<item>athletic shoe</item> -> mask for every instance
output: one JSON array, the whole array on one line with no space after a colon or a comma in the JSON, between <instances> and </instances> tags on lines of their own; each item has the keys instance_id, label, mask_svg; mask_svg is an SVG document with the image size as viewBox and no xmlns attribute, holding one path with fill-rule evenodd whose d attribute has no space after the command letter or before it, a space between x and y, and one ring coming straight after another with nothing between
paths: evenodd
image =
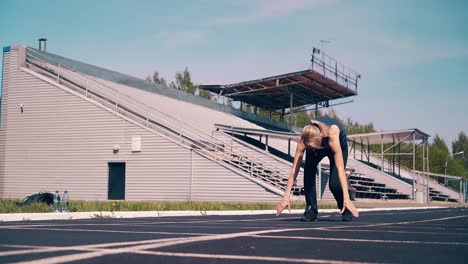
<instances>
[{"instance_id":1,"label":"athletic shoe","mask_svg":"<svg viewBox=\"0 0 468 264\"><path fill-rule=\"evenodd\" d=\"M307 210L301 218L300 221L305 222L312 222L317 221L317 215L312 213L313 212L308 211Z\"/></svg>"},{"instance_id":2,"label":"athletic shoe","mask_svg":"<svg viewBox=\"0 0 468 264\"><path fill-rule=\"evenodd\" d=\"M352 213L348 210L346 210L342 215L342 221L345 222L351 222L353 218L353 217Z\"/></svg>"}]
</instances>

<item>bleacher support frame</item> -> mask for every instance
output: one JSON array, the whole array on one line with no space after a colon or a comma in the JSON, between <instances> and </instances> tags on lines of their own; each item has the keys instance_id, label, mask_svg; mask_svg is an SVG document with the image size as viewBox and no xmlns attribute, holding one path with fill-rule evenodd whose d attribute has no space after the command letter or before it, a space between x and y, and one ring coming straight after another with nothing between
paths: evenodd
<instances>
[{"instance_id":1,"label":"bleacher support frame","mask_svg":"<svg viewBox=\"0 0 468 264\"><path fill-rule=\"evenodd\" d=\"M466 179L458 176L447 175L413 170L412 172L413 176L416 180L416 188L422 188L425 192L424 191L426 202L427 204L432 200L437 200L430 197L431 189L429 185L430 182L435 182L433 178L438 178L451 179L459 181L459 192L458 190L459 195L458 200L459 198L459 203L463 204L466 198L466 183ZM446 197L445 201L450 201L450 197ZM439 200L441 199L436 199Z\"/></svg>"},{"instance_id":2,"label":"bleacher support frame","mask_svg":"<svg viewBox=\"0 0 468 264\"><path fill-rule=\"evenodd\" d=\"M379 170L385 173L385 156L392 156L393 162L388 164L393 166L391 171L389 167L387 172L391 172L395 175L395 157L398 157L398 175L401 176L401 166L400 164L401 156L411 156L413 165L412 171L416 171L416 148L422 145L423 151L422 150L423 155L422 159L423 167L422 172L429 173L429 152L428 141L429 135L417 129L409 129L405 130L381 132L376 132L352 135L349 135L348 138L351 143L350 153L354 152L354 159L356 159L356 149L359 145L361 152L361 160L364 160L363 153L364 151L368 162L370 162L370 145L381 145L381 153L374 153L372 154L380 159ZM403 142L412 142L412 152L406 153L402 153L400 148ZM415 179L413 173L412 186L412 199L415 199ZM384 144L391 144L391 146L384 149ZM365 144L368 148L363 148ZM420 143L416 144L417 140Z\"/></svg>"}]
</instances>

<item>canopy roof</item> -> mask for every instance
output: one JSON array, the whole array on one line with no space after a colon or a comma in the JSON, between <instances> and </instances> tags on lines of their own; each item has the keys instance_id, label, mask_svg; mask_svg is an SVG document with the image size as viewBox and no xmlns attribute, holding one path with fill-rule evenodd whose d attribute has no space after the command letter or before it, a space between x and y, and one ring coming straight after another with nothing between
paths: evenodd
<instances>
[{"instance_id":1,"label":"canopy roof","mask_svg":"<svg viewBox=\"0 0 468 264\"><path fill-rule=\"evenodd\" d=\"M230 126L219 124L215 124L216 129L222 131L227 131L225 132L244 134L249 135L264 136L268 136L272 138L285 139L283 140L297 139L301 135L298 133L284 132L280 131L264 129L255 129L251 128L239 127Z\"/></svg>"},{"instance_id":2,"label":"canopy roof","mask_svg":"<svg viewBox=\"0 0 468 264\"><path fill-rule=\"evenodd\" d=\"M199 85L198 87L205 90L228 97L234 100L245 102L252 105L273 110L277 109L290 108L291 102L293 107L312 104L325 103L328 105L328 101L357 95L357 80L347 77L345 82L339 81L340 76L337 76L336 81L323 75L312 69L308 69L302 71L294 72L265 78L232 84L220 85Z\"/></svg>"},{"instance_id":3,"label":"canopy roof","mask_svg":"<svg viewBox=\"0 0 468 264\"><path fill-rule=\"evenodd\" d=\"M417 140L424 140L430 137L429 135L417 129L408 129L404 130L381 132L377 132L361 134L352 135L348 135L349 140L368 145L378 144L382 144L401 142ZM414 133L414 138L412 137Z\"/></svg>"}]
</instances>

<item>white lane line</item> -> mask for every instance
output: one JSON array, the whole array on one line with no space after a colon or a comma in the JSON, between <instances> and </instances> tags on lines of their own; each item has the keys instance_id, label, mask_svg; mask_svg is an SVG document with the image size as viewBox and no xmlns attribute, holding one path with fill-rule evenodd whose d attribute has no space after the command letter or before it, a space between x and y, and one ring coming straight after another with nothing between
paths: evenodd
<instances>
[{"instance_id":1,"label":"white lane line","mask_svg":"<svg viewBox=\"0 0 468 264\"><path fill-rule=\"evenodd\" d=\"M409 213L407 212L395 212L381 211L381 213L370 211L364 212L365 214L362 215L368 216L372 216L391 215L406 215ZM426 214L443 213L455 211L457 210L437 210L435 213L433 210L429 210L427 211L414 211L410 213L413 214ZM360 211L361 213L361 210Z\"/></svg>"},{"instance_id":2,"label":"white lane line","mask_svg":"<svg viewBox=\"0 0 468 264\"><path fill-rule=\"evenodd\" d=\"M404 226L386 226L386 228L397 229L412 229L431 230L441 230L460 231L467 231L468 229L462 228L453 228L449 226L444 228L440 227L433 227L427 226L429 227L421 226L410 226L412 227ZM359 227L358 225L357 227Z\"/></svg>"},{"instance_id":3,"label":"white lane line","mask_svg":"<svg viewBox=\"0 0 468 264\"><path fill-rule=\"evenodd\" d=\"M47 246L21 245L0 244L0 246L8 247L21 248L26 248L26 250L20 250L8 251L0 252L0 257L16 255L30 254L37 253L48 253L64 251L95 251L107 247L130 246L153 243L162 242L172 241L182 239L180 238L166 238L164 239L156 239L135 241L125 242L118 242L108 243L94 244L83 246L69 246L65 247Z\"/></svg>"},{"instance_id":4,"label":"white lane line","mask_svg":"<svg viewBox=\"0 0 468 264\"><path fill-rule=\"evenodd\" d=\"M51 224L26 224L12 225L8 225L0 226L0 229L23 228L21 227L48 227L52 226L56 227L61 226L59 227L79 226L95 226L93 225L100 226L119 226L121 225L126 226L130 226L133 224L140 224L138 223L133 222L131 223L126 222L122 223L79 223L61 224L57 223Z\"/></svg>"},{"instance_id":5,"label":"white lane line","mask_svg":"<svg viewBox=\"0 0 468 264\"><path fill-rule=\"evenodd\" d=\"M26 225L28 224L20 225L10 225L0 226L0 229L11 229L27 227L58 227L81 226L135 226L156 225L175 224L179 225L205 223L214 224L218 223L239 222L251 222L266 221L285 220L298 219L298 216L294 217L285 217L277 218L273 217L267 218L241 219L219 220L206 220L184 221L146 221L134 222L112 223L82 223L59 224L55 223L47 224L34 224Z\"/></svg>"},{"instance_id":6,"label":"white lane line","mask_svg":"<svg viewBox=\"0 0 468 264\"><path fill-rule=\"evenodd\" d=\"M179 222L175 221L170 223L184 224L199 223L207 223L211 224L235 222L235 223L240 222L238 223L247 222L252 222L267 221L288 220L294 219L298 219L299 216L291 217L274 217L269 216L268 218L264 218L244 219L233 219L225 220L227 219L213 220L204 220L185 222ZM140 225L144 225L151 224L151 222L146 222L148 223L143 223ZM160 222L154 222L157 223L162 223ZM170 222L165 222L168 223Z\"/></svg>"},{"instance_id":7,"label":"white lane line","mask_svg":"<svg viewBox=\"0 0 468 264\"><path fill-rule=\"evenodd\" d=\"M333 229L338 228L342 228L359 227L357 228L364 227L368 227L389 226L393 226L398 227L395 225L401 225L414 224L432 222L448 220L453 219L463 218L467 218L468 216L468 215L464 215L462 216L458 216L439 218L423 220L411 221L400 222L380 223L372 224L358 225L354 226L348 225L341 226L327 227L325 228Z\"/></svg>"},{"instance_id":8,"label":"white lane line","mask_svg":"<svg viewBox=\"0 0 468 264\"><path fill-rule=\"evenodd\" d=\"M467 234L459 233L454 233L434 232L427 232L407 231L386 230L378 230L352 229L353 230L341 229L340 230L323 228L319 230L322 231L343 232L362 232L383 233L388 233L409 234L419 234L440 235L447 235L464 236L468 236L468 232Z\"/></svg>"},{"instance_id":9,"label":"white lane line","mask_svg":"<svg viewBox=\"0 0 468 264\"><path fill-rule=\"evenodd\" d=\"M269 226L238 226L232 225L234 226L228 225L221 225L217 226L205 225L197 225L195 226L191 226L187 227L187 226L181 226L183 227L185 227L192 229L237 229L271 229L271 225ZM164 228L181 228L181 227L180 225L166 225L168 226L164 226Z\"/></svg>"},{"instance_id":10,"label":"white lane line","mask_svg":"<svg viewBox=\"0 0 468 264\"><path fill-rule=\"evenodd\" d=\"M250 237L264 238L273 239L286 239L309 240L331 241L350 242L357 242L380 243L386 243L409 244L417 244L440 245L455 245L468 246L468 243L460 242L444 242L422 241L400 240L389 240L367 239L355 239L341 238L319 237L314 237L292 236L283 236L261 235L251 235Z\"/></svg>"},{"instance_id":11,"label":"white lane line","mask_svg":"<svg viewBox=\"0 0 468 264\"><path fill-rule=\"evenodd\" d=\"M139 251L135 251L135 253L141 254L161 256L178 257L195 258L218 259L246 260L279 262L302 263L329 263L333 264L340 263L365 263L363 262L351 262L320 259L302 258L294 258L272 257L255 256L237 255L210 254L190 253L179 253L171 252L151 251L147 251L141 250Z\"/></svg>"},{"instance_id":12,"label":"white lane line","mask_svg":"<svg viewBox=\"0 0 468 264\"><path fill-rule=\"evenodd\" d=\"M195 236L200 235L198 236L209 235L215 235L212 233L189 233L171 232L149 231L137 231L115 230L93 229L73 229L53 228L21 228L21 230L37 230L42 231L40 230L53 231L74 232L93 232L112 233L133 234L151 234L172 235L184 235Z\"/></svg>"},{"instance_id":13,"label":"white lane line","mask_svg":"<svg viewBox=\"0 0 468 264\"><path fill-rule=\"evenodd\" d=\"M76 249L68 249L64 247L63 248L53 247L44 247L42 248L26 249L22 250L18 250L10 251L0 252L0 257L10 256L17 255L33 254L38 253L49 253L54 252L67 251L71 250L73 251ZM83 251L86 251L86 249L83 249Z\"/></svg>"},{"instance_id":14,"label":"white lane line","mask_svg":"<svg viewBox=\"0 0 468 264\"><path fill-rule=\"evenodd\" d=\"M462 218L467 218L468 216L468 215L460 215L462 216L457 216L441 218L434 219L422 220L417 221L399 222L395 224L408 224L421 223L434 222L448 220Z\"/></svg>"},{"instance_id":15,"label":"white lane line","mask_svg":"<svg viewBox=\"0 0 468 264\"><path fill-rule=\"evenodd\" d=\"M133 253L136 251L152 249L190 243L198 242L219 240L239 237L259 234L274 233L278 232L295 231L300 231L306 228L289 228L291 229L269 230L255 231L235 233L214 235L211 236L180 238L174 241L167 241L129 247L124 248L112 249L103 249L98 251L92 252L71 254L63 256L58 256L40 259L38 259L31 261L19 262L22 263L64 263L68 262L77 261L109 255L116 254L129 253ZM73 250L74 247L69 247L68 250ZM79 247L75 247L75 250L79 250Z\"/></svg>"}]
</instances>

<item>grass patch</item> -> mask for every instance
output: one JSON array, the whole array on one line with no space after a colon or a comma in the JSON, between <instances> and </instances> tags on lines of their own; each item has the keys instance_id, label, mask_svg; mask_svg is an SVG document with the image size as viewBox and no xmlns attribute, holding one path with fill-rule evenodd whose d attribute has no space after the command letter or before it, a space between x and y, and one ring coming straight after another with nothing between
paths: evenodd
<instances>
[{"instance_id":1,"label":"grass patch","mask_svg":"<svg viewBox=\"0 0 468 264\"><path fill-rule=\"evenodd\" d=\"M109 212L130 211L215 211L238 210L275 210L276 204L272 203L233 203L211 202L178 202L156 201L70 201L70 212L101 212L105 211ZM54 207L36 203L20 207L15 204L21 200L11 199L0 199L0 213L31 213L52 212ZM304 209L304 204L302 203L291 203L291 209ZM325 204L323 205L319 205L319 208L324 209L336 208L336 205L331 205Z\"/></svg>"}]
</instances>

